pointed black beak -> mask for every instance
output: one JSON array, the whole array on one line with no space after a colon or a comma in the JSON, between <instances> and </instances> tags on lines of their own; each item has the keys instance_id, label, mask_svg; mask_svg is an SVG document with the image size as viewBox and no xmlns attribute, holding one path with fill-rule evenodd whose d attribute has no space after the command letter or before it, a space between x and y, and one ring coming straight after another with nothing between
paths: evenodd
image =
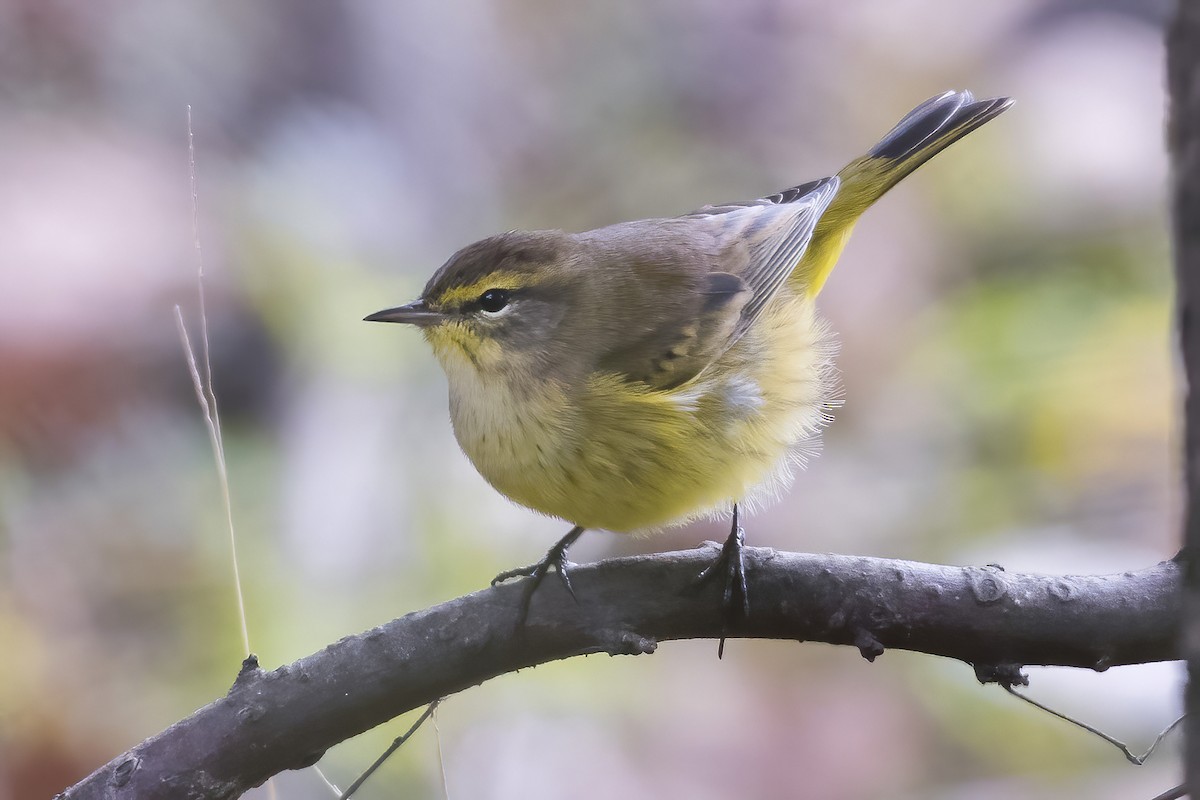
<instances>
[{"instance_id":1,"label":"pointed black beak","mask_svg":"<svg viewBox=\"0 0 1200 800\"><path fill-rule=\"evenodd\" d=\"M363 321L404 323L424 327L434 325L440 322L445 318L443 314L429 308L422 299L399 307L383 310L366 316Z\"/></svg>"}]
</instances>

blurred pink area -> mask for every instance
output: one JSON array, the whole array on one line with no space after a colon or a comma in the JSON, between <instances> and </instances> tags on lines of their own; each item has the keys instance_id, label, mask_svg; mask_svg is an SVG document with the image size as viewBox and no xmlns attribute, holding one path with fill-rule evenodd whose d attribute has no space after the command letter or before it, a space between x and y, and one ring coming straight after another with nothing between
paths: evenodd
<instances>
[{"instance_id":1,"label":"blurred pink area","mask_svg":"<svg viewBox=\"0 0 1200 800\"><path fill-rule=\"evenodd\" d=\"M1067 572L1126 570L1170 556L1177 540L1177 422L1165 191L1162 2L1025 0L980 6L947 0L549 3L544 0L325 4L0 0L0 532L0 638L12 656L0 663L0 799L47 796L226 690L242 656L220 491L172 315L180 303L195 341L199 328L185 107L194 109L198 203L212 344L253 648L270 668L384 620L483 586L495 572L539 556L566 528L499 498L457 451L446 416L444 378L416 334L361 324L363 314L413 298L430 273L462 244L513 227L579 229L754 196L837 171L922 99L952 87L1016 97L1015 108L908 179L865 217L820 302L838 335L845 400L816 459L779 503L749 520L750 544ZM1118 798L1152 795L1172 783L1174 751L1135 773L1104 745L975 684L968 667L892 652L868 666L851 649L738 640L719 663L712 642L669 643L650 659L578 659L499 679L449 700L439 713L440 749L425 729L360 797L442 796L442 766L450 797ZM1148 742L1177 709L1179 673L1163 667L1033 680L1039 699L1095 709L1118 738ZM640 539L589 532L573 559L685 547L724 536L719 520ZM344 786L402 729L400 722L331 751L320 766ZM287 798L328 797L311 772L278 778Z\"/></svg>"}]
</instances>

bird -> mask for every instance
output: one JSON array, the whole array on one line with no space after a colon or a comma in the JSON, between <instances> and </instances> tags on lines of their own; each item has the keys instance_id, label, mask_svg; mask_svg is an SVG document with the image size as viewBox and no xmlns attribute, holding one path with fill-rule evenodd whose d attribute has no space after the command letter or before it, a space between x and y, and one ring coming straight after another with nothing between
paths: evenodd
<instances>
[{"instance_id":1,"label":"bird","mask_svg":"<svg viewBox=\"0 0 1200 800\"><path fill-rule=\"evenodd\" d=\"M715 561L696 578L699 584L723 574L725 615L719 655L729 627L750 613L739 506L768 502L785 489L798 458L812 448L838 399L831 333L814 306L860 215L886 192L929 159L1011 107L1010 97L976 100L969 91L948 91L919 104L871 149L830 177L809 181L759 199L710 205L681 216L630 221L582 232L514 230L477 241L456 252L432 275L417 300L371 314L364 319L419 327L448 378L450 420L459 445L483 477L508 499L574 526L537 563L499 574L492 583L528 576L519 619L525 622L533 592L553 569L573 598L567 551L587 528L624 533L651 532L707 514L731 514L731 530Z\"/></svg>"}]
</instances>

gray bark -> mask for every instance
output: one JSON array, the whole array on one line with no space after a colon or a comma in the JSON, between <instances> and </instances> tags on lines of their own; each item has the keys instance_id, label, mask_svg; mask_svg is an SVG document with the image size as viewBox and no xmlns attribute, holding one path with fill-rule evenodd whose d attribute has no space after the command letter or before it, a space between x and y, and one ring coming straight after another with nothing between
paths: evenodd
<instances>
[{"instance_id":1,"label":"gray bark","mask_svg":"<svg viewBox=\"0 0 1200 800\"><path fill-rule=\"evenodd\" d=\"M1187 786L1200 786L1200 576L1192 554L1200 552L1200 393L1191 390L1200 384L1200 211L1200 3L1179 0L1167 41L1167 72L1170 107L1168 135L1173 181L1172 192L1178 317L1181 353L1186 374L1184 475L1187 491L1184 538L1185 558L1184 596L1185 616L1183 645L1188 664L1188 684L1184 701L1187 712L1185 753Z\"/></svg>"},{"instance_id":2,"label":"gray bark","mask_svg":"<svg viewBox=\"0 0 1200 800\"><path fill-rule=\"evenodd\" d=\"M59 796L65 800L101 798L234 798L282 770L310 766L332 745L408 711L515 669L588 653L649 654L664 640L721 636L721 587L711 584L696 590L695 577L716 553L705 549L612 560L571 570L577 605L552 577L536 592L526 625L516 625L524 582L490 588L400 618L267 673L249 658L228 694L120 756ZM796 554L751 547L746 550L751 613L730 638L753 637L853 645L869 660L894 647L968 661L982 680L1019 684L1022 664L1065 665L1095 669L1176 658L1181 609L1181 568L1174 562L1110 576L1044 576L1010 573L996 567L954 567L859 557Z\"/></svg>"}]
</instances>

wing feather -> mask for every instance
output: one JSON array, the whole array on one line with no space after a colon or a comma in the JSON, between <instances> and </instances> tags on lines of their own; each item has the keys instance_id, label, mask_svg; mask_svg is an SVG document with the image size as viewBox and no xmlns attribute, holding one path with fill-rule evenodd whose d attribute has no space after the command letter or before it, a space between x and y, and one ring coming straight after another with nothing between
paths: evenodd
<instances>
[{"instance_id":1,"label":"wing feather","mask_svg":"<svg viewBox=\"0 0 1200 800\"><path fill-rule=\"evenodd\" d=\"M670 389L696 378L749 330L801 260L821 216L838 190L839 178L831 177L793 187L771 196L747 202L708 206L676 219L647 222L649 231L662 241L665 226L684 224L687 243L676 242L658 250L651 264L640 267L675 276L659 286L674 285L669 303L661 297L653 306L653 323L646 327L644 316L639 321L645 332L601 357L598 367L660 389ZM697 262L707 267L708 272L696 271ZM709 244L693 248L697 241Z\"/></svg>"}]
</instances>

